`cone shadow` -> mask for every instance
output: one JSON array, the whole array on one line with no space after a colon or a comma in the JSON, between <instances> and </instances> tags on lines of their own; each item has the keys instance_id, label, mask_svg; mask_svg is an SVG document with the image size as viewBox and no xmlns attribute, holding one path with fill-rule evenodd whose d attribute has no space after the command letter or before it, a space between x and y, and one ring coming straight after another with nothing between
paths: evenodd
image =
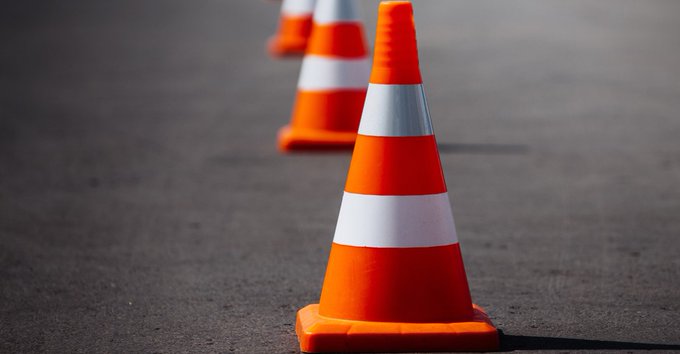
<instances>
[{"instance_id":1,"label":"cone shadow","mask_svg":"<svg viewBox=\"0 0 680 354\"><path fill-rule=\"evenodd\" d=\"M676 351L680 350L680 344L657 344L649 343L627 342L593 340L532 336L507 335L501 334L501 351L530 350L671 350Z\"/></svg>"},{"instance_id":2,"label":"cone shadow","mask_svg":"<svg viewBox=\"0 0 680 354\"><path fill-rule=\"evenodd\" d=\"M498 155L523 155L528 153L530 149L527 145L509 144L487 144L481 143L477 144L473 143L468 144L464 143L439 143L438 148L440 153L463 154L475 154Z\"/></svg>"}]
</instances>

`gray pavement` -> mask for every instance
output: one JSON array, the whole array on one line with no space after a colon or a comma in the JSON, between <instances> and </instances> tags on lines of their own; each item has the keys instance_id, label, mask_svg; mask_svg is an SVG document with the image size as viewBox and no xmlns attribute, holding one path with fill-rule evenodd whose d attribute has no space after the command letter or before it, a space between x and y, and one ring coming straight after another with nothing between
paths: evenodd
<instances>
[{"instance_id":1,"label":"gray pavement","mask_svg":"<svg viewBox=\"0 0 680 354\"><path fill-rule=\"evenodd\" d=\"M300 62L272 61L262 51L266 37L274 31L278 7L262 1L72 1L7 1L0 16L0 352L191 352L290 353L298 351L294 330L295 310L318 299L350 156L345 153L281 155L275 150L275 131L288 120ZM422 68L474 302L484 306L504 335L504 350L621 351L648 349L680 352L680 22L680 2L671 0L543 1L433 0L415 2ZM362 2L369 38L373 32L376 1Z\"/></svg>"}]
</instances>

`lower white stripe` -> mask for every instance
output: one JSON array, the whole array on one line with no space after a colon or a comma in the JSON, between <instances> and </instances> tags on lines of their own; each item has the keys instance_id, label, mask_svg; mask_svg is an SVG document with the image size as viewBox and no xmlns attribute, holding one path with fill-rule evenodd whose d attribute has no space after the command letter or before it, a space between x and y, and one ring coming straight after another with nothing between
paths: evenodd
<instances>
[{"instance_id":1,"label":"lower white stripe","mask_svg":"<svg viewBox=\"0 0 680 354\"><path fill-rule=\"evenodd\" d=\"M292 16L310 16L313 14L315 5L315 0L284 0L282 6L281 13Z\"/></svg>"},{"instance_id":2,"label":"lower white stripe","mask_svg":"<svg viewBox=\"0 0 680 354\"><path fill-rule=\"evenodd\" d=\"M307 90L351 89L367 89L370 72L370 64L368 58L352 59L345 59L331 58L312 55L307 55L303 60L301 72L298 85L298 89Z\"/></svg>"},{"instance_id":3,"label":"lower white stripe","mask_svg":"<svg viewBox=\"0 0 680 354\"><path fill-rule=\"evenodd\" d=\"M363 135L382 136L417 136L432 135L433 131L429 112L422 84L410 85L397 85L375 84L371 83L369 86L359 129L359 133Z\"/></svg>"},{"instance_id":4,"label":"lower white stripe","mask_svg":"<svg viewBox=\"0 0 680 354\"><path fill-rule=\"evenodd\" d=\"M458 242L453 218L449 202L448 193L425 195L389 196L356 194L345 191L334 237L334 242L339 244L362 247L393 248L440 246L454 244Z\"/></svg>"}]
</instances>

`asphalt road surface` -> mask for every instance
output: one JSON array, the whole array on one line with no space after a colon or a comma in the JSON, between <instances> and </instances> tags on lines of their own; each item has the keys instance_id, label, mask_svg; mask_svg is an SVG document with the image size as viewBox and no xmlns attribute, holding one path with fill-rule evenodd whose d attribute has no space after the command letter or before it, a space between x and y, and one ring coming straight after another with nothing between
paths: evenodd
<instances>
[{"instance_id":1,"label":"asphalt road surface","mask_svg":"<svg viewBox=\"0 0 680 354\"><path fill-rule=\"evenodd\" d=\"M295 310L318 299L350 157L348 153L280 155L276 150L275 131L288 121L299 70L299 60L275 61L265 56L264 43L276 26L278 5L261 1L127 1L4 1L0 16L0 352L160 352L293 353L299 350L294 332ZM502 331L504 350L625 351L648 349L680 351L680 2L672 0L550 1L427 0L415 2L422 69L472 293ZM376 1L361 2L370 41L374 32Z\"/></svg>"}]
</instances>

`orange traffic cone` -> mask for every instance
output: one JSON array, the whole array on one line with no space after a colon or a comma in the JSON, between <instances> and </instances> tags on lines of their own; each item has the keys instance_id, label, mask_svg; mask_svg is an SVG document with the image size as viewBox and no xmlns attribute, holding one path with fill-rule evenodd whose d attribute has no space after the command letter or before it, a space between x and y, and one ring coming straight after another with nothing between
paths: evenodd
<instances>
[{"instance_id":1,"label":"orange traffic cone","mask_svg":"<svg viewBox=\"0 0 680 354\"><path fill-rule=\"evenodd\" d=\"M302 149L351 148L355 141L367 88L370 68L362 25L356 14L356 6L353 0L317 0L312 33L302 66L298 87L298 91L290 125L279 130L279 148L284 151Z\"/></svg>"},{"instance_id":2,"label":"orange traffic cone","mask_svg":"<svg viewBox=\"0 0 680 354\"><path fill-rule=\"evenodd\" d=\"M482 309L472 304L445 183L420 76L412 8L408 0L380 3L374 64L363 114L348 176L319 304L310 305L298 311L296 329L303 352L487 351L499 349L499 334Z\"/></svg>"},{"instance_id":3,"label":"orange traffic cone","mask_svg":"<svg viewBox=\"0 0 680 354\"><path fill-rule=\"evenodd\" d=\"M268 46L269 53L273 56L302 56L305 52L312 27L312 17L316 0L284 0L282 4L278 32L269 39Z\"/></svg>"}]
</instances>

